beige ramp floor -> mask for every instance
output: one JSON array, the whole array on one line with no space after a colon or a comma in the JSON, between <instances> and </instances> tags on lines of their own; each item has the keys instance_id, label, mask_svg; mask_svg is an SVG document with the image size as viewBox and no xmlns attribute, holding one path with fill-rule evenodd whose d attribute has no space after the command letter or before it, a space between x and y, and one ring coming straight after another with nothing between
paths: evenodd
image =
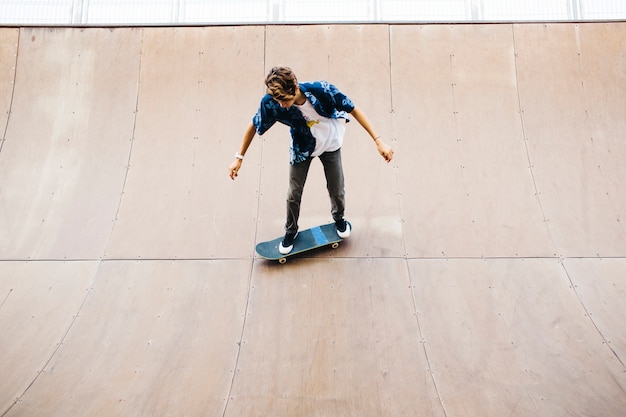
<instances>
[{"instance_id":1,"label":"beige ramp floor","mask_svg":"<svg viewBox=\"0 0 626 417\"><path fill-rule=\"evenodd\" d=\"M400 179L404 239L409 257L553 256L556 252L545 224L536 195L524 140L524 132L519 110L512 26L437 25L433 26L392 26L392 49L391 53L395 127L399 134L399 149L402 160Z\"/></svg>"},{"instance_id":2,"label":"beige ramp floor","mask_svg":"<svg viewBox=\"0 0 626 417\"><path fill-rule=\"evenodd\" d=\"M263 67L263 26L222 28L163 28L143 31L141 68L137 116L129 171L114 231L106 253L107 258L237 258L244 252L251 258L254 248L258 178L259 151L254 149L246 158L245 174L249 177L233 185L227 175L227 167L234 158L245 127L252 117L251 109L258 105L257 97L262 93Z\"/></svg>"},{"instance_id":3,"label":"beige ramp floor","mask_svg":"<svg viewBox=\"0 0 626 417\"><path fill-rule=\"evenodd\" d=\"M0 153L3 144L11 106L16 67L18 39L19 33L19 29L0 29L0 134Z\"/></svg>"},{"instance_id":4,"label":"beige ramp floor","mask_svg":"<svg viewBox=\"0 0 626 417\"><path fill-rule=\"evenodd\" d=\"M623 191L626 168L623 162L626 155L626 143L623 139L626 86L626 58L623 53L626 42L622 25L515 25L515 38L520 97L526 138L534 177L547 223L559 254L563 256L623 256L626 249L626 231L623 225L626 195Z\"/></svg>"},{"instance_id":5,"label":"beige ramp floor","mask_svg":"<svg viewBox=\"0 0 626 417\"><path fill-rule=\"evenodd\" d=\"M330 259L326 260L303 260L279 268L264 262L256 262L246 323L242 341L241 356L226 416L252 415L317 416L351 415L444 416L429 370L428 360L420 340L420 330L414 314L414 302L409 286L409 277L405 262L400 259Z\"/></svg>"},{"instance_id":6,"label":"beige ramp floor","mask_svg":"<svg viewBox=\"0 0 626 417\"><path fill-rule=\"evenodd\" d=\"M87 295L79 294L85 302L67 335L27 393L12 392L14 398L20 398L7 415L14 416L83 416L178 415L182 416L219 415L224 410L234 371L247 299L250 261L163 261L106 262L100 266ZM42 336L29 334L30 339L22 342L45 342ZM68 330L67 321L61 327L49 318L49 324L55 329ZM40 300L47 305L53 305L50 300ZM32 302L39 300L31 295Z\"/></svg>"},{"instance_id":7,"label":"beige ramp floor","mask_svg":"<svg viewBox=\"0 0 626 417\"><path fill-rule=\"evenodd\" d=\"M0 412L3 413L34 384L45 370L50 360L60 347L67 333L76 319L77 314L87 295L98 267L97 262L0 262L0 349L2 359L0 385Z\"/></svg>"},{"instance_id":8,"label":"beige ramp floor","mask_svg":"<svg viewBox=\"0 0 626 417\"><path fill-rule=\"evenodd\" d=\"M622 318L626 316L626 279L626 262L622 259L589 259L573 258L564 261L571 281L588 315L592 320L608 346L620 360L623 367L626 357L626 334L622 328Z\"/></svg>"},{"instance_id":9,"label":"beige ramp floor","mask_svg":"<svg viewBox=\"0 0 626 417\"><path fill-rule=\"evenodd\" d=\"M403 25L294 25L167 28L25 28L0 30L0 99L3 140L0 163L0 417L131 416L493 416L622 417L626 404L626 279L625 184L626 25L622 23L591 24ZM282 234L288 162L288 129L278 125L252 143L236 182L229 179L226 171L264 92L262 81L270 66L292 65L301 80L326 79L338 85L369 117L379 134L397 149L395 161L386 165L365 132L353 121L348 125L343 155L347 186L347 218L354 223L354 234L337 249L314 252L280 265L256 257L253 245ZM331 221L321 165L313 163L303 202L301 228Z\"/></svg>"},{"instance_id":10,"label":"beige ramp floor","mask_svg":"<svg viewBox=\"0 0 626 417\"><path fill-rule=\"evenodd\" d=\"M606 345L606 341L586 311L570 281L568 271L558 259L478 260L411 260L410 267L419 320L422 326L426 348L431 360L431 368L447 414L453 416L471 415L554 416L620 416L626 405L624 393L624 364ZM622 282L620 292L607 298L607 306L614 314L624 310L615 300L624 295ZM612 275L604 275L602 289L611 284Z\"/></svg>"},{"instance_id":11,"label":"beige ramp floor","mask_svg":"<svg viewBox=\"0 0 626 417\"><path fill-rule=\"evenodd\" d=\"M86 31L77 29L24 28L20 30L19 53L10 118L0 160L0 177L2 181L0 219L0 247L3 259L97 259L103 255L113 226L126 173L135 116L141 32L137 29L95 29Z\"/></svg>"}]
</instances>

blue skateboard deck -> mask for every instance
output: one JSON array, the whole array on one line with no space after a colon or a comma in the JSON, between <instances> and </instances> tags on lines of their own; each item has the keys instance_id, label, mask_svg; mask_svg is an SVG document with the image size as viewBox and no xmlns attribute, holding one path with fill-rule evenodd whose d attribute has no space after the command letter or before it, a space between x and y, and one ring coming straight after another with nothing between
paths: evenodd
<instances>
[{"instance_id":1,"label":"blue skateboard deck","mask_svg":"<svg viewBox=\"0 0 626 417\"><path fill-rule=\"evenodd\" d=\"M256 252L262 257L269 260L279 261L281 263L285 263L288 257L302 253L311 250L330 245L333 248L338 247L342 238L338 236L336 228L334 223L323 225L300 231L294 242L294 246L292 250L289 254L284 255L280 253L278 248L283 238L283 236L270 241L258 243L256 246Z\"/></svg>"}]
</instances>

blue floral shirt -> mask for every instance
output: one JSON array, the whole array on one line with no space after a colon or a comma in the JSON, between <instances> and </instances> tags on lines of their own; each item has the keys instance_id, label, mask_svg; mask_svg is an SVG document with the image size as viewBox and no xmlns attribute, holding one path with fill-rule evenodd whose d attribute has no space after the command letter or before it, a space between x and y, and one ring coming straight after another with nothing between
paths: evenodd
<instances>
[{"instance_id":1,"label":"blue floral shirt","mask_svg":"<svg viewBox=\"0 0 626 417\"><path fill-rule=\"evenodd\" d=\"M315 148L315 139L301 112L295 107L283 108L268 93L262 98L259 108L252 121L258 134L262 135L278 121L290 127L291 138L290 155L290 161L292 165L306 160L313 152ZM322 116L330 118L344 118L349 121L348 115L355 107L352 101L333 85L325 81L315 82L299 83L299 87L313 106L316 112Z\"/></svg>"}]
</instances>

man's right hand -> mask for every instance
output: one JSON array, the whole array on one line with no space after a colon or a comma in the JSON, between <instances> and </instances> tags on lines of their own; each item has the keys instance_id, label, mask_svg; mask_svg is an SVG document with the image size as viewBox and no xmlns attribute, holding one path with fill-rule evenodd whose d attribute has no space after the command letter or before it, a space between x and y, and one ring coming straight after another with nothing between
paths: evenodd
<instances>
[{"instance_id":1,"label":"man's right hand","mask_svg":"<svg viewBox=\"0 0 626 417\"><path fill-rule=\"evenodd\" d=\"M238 158L236 158L234 162L230 165L228 169L230 178L233 180L238 176L238 172L242 164L242 160Z\"/></svg>"}]
</instances>

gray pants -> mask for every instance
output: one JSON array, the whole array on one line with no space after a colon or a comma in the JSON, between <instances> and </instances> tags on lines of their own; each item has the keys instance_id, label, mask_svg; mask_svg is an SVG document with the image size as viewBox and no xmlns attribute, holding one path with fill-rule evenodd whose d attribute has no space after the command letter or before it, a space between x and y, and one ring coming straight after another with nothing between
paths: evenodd
<instances>
[{"instance_id":1,"label":"gray pants","mask_svg":"<svg viewBox=\"0 0 626 417\"><path fill-rule=\"evenodd\" d=\"M344 178L341 157L341 149L321 154L319 158L323 165L331 204L331 213L334 221L339 220L343 218L345 206L345 201ZM287 220L285 226L286 233L295 233L298 229L298 222L300 211L300 206L303 190L311 163L314 158L308 158L304 161L290 166L289 177L289 186L287 196Z\"/></svg>"}]
</instances>

